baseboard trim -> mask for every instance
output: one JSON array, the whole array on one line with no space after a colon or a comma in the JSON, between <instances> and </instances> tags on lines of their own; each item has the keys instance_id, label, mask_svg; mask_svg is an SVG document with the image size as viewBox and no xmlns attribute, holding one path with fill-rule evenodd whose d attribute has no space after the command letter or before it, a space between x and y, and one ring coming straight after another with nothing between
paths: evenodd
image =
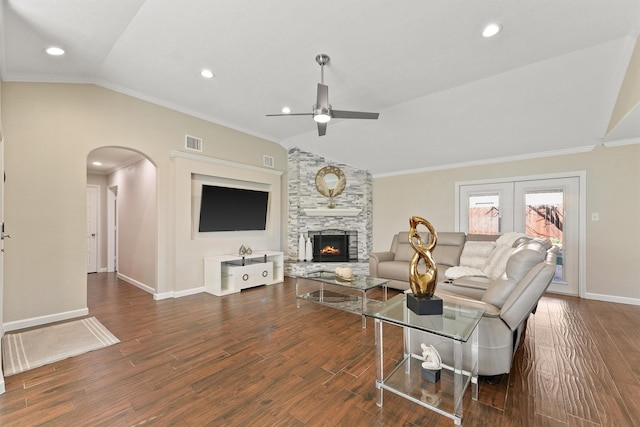
<instances>
[{"instance_id":1,"label":"baseboard trim","mask_svg":"<svg viewBox=\"0 0 640 427\"><path fill-rule=\"evenodd\" d=\"M177 298L201 293L205 292L205 289L203 285L202 287L194 288L186 290L174 292L174 297Z\"/></svg>"},{"instance_id":2,"label":"baseboard trim","mask_svg":"<svg viewBox=\"0 0 640 427\"><path fill-rule=\"evenodd\" d=\"M202 287L194 288L182 291L177 291L160 293L156 293L155 289L136 280L126 276L120 273L117 273L117 277L122 280L135 286L153 295L154 300L160 300L172 298L178 298L204 292L206 288Z\"/></svg>"},{"instance_id":3,"label":"baseboard trim","mask_svg":"<svg viewBox=\"0 0 640 427\"><path fill-rule=\"evenodd\" d=\"M159 300L173 298L178 298L205 292L204 286L202 287L194 288L181 291L169 292L158 294L154 294L154 299Z\"/></svg>"},{"instance_id":4,"label":"baseboard trim","mask_svg":"<svg viewBox=\"0 0 640 427\"><path fill-rule=\"evenodd\" d=\"M151 294L155 294L155 289L143 283L129 277L118 272L117 275L118 278L139 288Z\"/></svg>"},{"instance_id":5,"label":"baseboard trim","mask_svg":"<svg viewBox=\"0 0 640 427\"><path fill-rule=\"evenodd\" d=\"M617 296L608 295L592 293L587 293L583 296L587 299L597 300L601 301L634 305L640 306L640 299L636 298L623 297Z\"/></svg>"},{"instance_id":6,"label":"baseboard trim","mask_svg":"<svg viewBox=\"0 0 640 427\"><path fill-rule=\"evenodd\" d=\"M155 293L153 296L154 300L160 300L169 299L174 297L174 293L172 292L166 292L164 293Z\"/></svg>"},{"instance_id":7,"label":"baseboard trim","mask_svg":"<svg viewBox=\"0 0 640 427\"><path fill-rule=\"evenodd\" d=\"M88 315L89 313L88 308L59 313L16 321L4 323L4 330L5 332L17 330L41 325L70 319Z\"/></svg>"}]
</instances>

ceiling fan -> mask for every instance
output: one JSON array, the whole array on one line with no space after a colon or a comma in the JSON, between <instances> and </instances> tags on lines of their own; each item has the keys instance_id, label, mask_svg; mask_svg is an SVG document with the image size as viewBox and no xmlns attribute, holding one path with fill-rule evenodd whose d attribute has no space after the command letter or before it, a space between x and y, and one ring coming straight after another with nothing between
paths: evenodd
<instances>
[{"instance_id":1,"label":"ceiling fan","mask_svg":"<svg viewBox=\"0 0 640 427\"><path fill-rule=\"evenodd\" d=\"M334 110L328 101L328 86L324 84L324 66L330 61L330 57L325 54L318 54L315 59L317 63L321 66L321 83L318 83L317 90L317 98L316 103L313 107L313 111L309 113L295 113L267 114L266 117L279 116L292 116L311 115L317 123L318 133L320 137L326 134L327 123L333 118L346 119L378 119L380 113L375 113L352 111Z\"/></svg>"}]
</instances>

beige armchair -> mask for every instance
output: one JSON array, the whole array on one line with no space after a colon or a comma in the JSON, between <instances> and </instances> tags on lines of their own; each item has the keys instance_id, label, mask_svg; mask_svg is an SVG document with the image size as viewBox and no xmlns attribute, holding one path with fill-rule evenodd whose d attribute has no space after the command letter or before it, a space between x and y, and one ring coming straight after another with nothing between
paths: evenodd
<instances>
[{"instance_id":1,"label":"beige armchair","mask_svg":"<svg viewBox=\"0 0 640 427\"><path fill-rule=\"evenodd\" d=\"M445 290L436 290L436 295L448 302L480 308L484 310L484 314L478 326L478 374L484 376L494 376L510 372L513 355L517 349L521 335L525 328L528 317L534 310L539 300L551 282L555 274L557 249L546 239L531 239L520 243L508 260L504 275L492 281L480 297L460 294ZM420 352L420 343L431 344L439 351L444 363L452 364L453 356L452 344L446 340L423 332L412 331L410 339L412 352ZM468 359L464 365L469 367Z\"/></svg>"}]
</instances>

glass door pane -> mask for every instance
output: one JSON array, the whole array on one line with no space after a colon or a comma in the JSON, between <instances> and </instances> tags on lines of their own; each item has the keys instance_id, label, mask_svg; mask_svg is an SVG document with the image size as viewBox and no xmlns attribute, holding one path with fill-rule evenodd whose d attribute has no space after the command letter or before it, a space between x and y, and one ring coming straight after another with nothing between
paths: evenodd
<instances>
[{"instance_id":1,"label":"glass door pane","mask_svg":"<svg viewBox=\"0 0 640 427\"><path fill-rule=\"evenodd\" d=\"M513 230L513 202L514 186L512 182L481 184L461 185L458 190L459 209L457 209L458 219L458 231L474 234L502 234Z\"/></svg>"},{"instance_id":2,"label":"glass door pane","mask_svg":"<svg viewBox=\"0 0 640 427\"><path fill-rule=\"evenodd\" d=\"M546 237L559 247L558 260L556 271L553 281L548 290L552 292L575 295L579 293L579 177L574 177L519 181L515 182L514 228L532 237Z\"/></svg>"},{"instance_id":3,"label":"glass door pane","mask_svg":"<svg viewBox=\"0 0 640 427\"><path fill-rule=\"evenodd\" d=\"M497 235L500 231L500 212L499 195L496 193L484 195L469 195L468 229L470 234L486 234Z\"/></svg>"},{"instance_id":4,"label":"glass door pane","mask_svg":"<svg viewBox=\"0 0 640 427\"><path fill-rule=\"evenodd\" d=\"M525 233L532 237L537 237L548 238L552 243L560 248L558 255L558 264L556 269L556 273L553 280L559 282L564 282L563 262L562 264L563 254L564 194L562 189L556 190L528 191L525 194Z\"/></svg>"}]
</instances>

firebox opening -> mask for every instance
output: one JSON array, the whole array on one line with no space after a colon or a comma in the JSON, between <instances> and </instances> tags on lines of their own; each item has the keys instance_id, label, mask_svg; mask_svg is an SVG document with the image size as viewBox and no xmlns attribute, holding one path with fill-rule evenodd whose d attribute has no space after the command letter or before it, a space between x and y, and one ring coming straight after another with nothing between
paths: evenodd
<instances>
[{"instance_id":1,"label":"firebox opening","mask_svg":"<svg viewBox=\"0 0 640 427\"><path fill-rule=\"evenodd\" d=\"M349 261L353 258L357 258L357 235L353 232L348 232L336 230L327 230L319 232L311 232L309 233L312 238L313 246L313 257L312 261L317 262L344 262ZM355 257L351 257L351 252L354 252Z\"/></svg>"},{"instance_id":2,"label":"firebox opening","mask_svg":"<svg viewBox=\"0 0 640 427\"><path fill-rule=\"evenodd\" d=\"M323 255L327 254L330 255L338 255L342 252L341 251L340 249L330 245L328 245L326 246L320 250L320 253Z\"/></svg>"}]
</instances>

